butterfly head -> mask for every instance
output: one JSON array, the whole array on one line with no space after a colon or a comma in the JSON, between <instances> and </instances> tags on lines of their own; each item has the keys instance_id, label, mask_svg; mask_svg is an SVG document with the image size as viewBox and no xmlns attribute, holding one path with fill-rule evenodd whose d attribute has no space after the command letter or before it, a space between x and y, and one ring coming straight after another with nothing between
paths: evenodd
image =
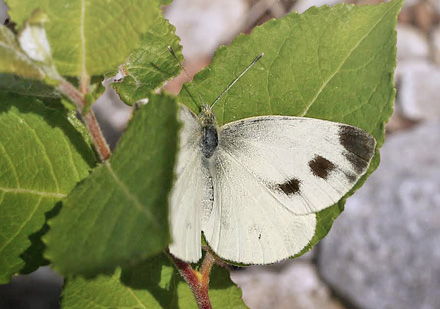
<instances>
[{"instance_id":1,"label":"butterfly head","mask_svg":"<svg viewBox=\"0 0 440 309\"><path fill-rule=\"evenodd\" d=\"M201 126L203 127L212 126L216 127L216 119L214 114L211 109L209 105L203 105L201 109L201 111L198 117L199 117L199 121Z\"/></svg>"}]
</instances>

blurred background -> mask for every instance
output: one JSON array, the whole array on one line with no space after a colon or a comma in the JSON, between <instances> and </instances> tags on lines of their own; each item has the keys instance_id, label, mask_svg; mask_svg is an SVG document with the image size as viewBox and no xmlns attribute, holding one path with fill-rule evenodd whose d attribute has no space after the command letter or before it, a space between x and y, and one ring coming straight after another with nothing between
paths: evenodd
<instances>
[{"instance_id":1,"label":"blurred background","mask_svg":"<svg viewBox=\"0 0 440 309\"><path fill-rule=\"evenodd\" d=\"M440 92L440 0L406 0L398 23L398 64L395 75L397 94L394 114L387 126L387 137L381 152L381 165L357 193L347 201L345 210L335 223L328 236L310 252L300 258L270 266L256 266L232 272L232 279L242 288L244 301L251 308L335 309L364 308L411 308L440 309ZM254 27L272 18L278 18L292 11L302 12L312 5L333 5L343 1L319 0L175 0L165 11L165 15L176 28L176 34L180 36L185 58L184 66L191 76L210 63L214 52L219 45L229 43L239 32L250 33ZM0 286L0 308L57 308L62 279L45 266L32 275L16 277L10 285ZM124 128L131 112L110 89L99 100L95 108L110 143L114 145ZM164 87L170 92L178 93L182 84L187 78L182 75ZM0 23L7 19L6 6L0 1ZM378 4L380 0L344 2L359 4Z\"/></svg>"}]
</instances>

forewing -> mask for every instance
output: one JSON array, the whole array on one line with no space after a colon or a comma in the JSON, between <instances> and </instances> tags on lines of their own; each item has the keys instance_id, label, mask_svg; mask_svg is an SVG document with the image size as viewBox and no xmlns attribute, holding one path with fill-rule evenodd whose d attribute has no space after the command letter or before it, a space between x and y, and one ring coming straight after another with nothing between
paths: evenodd
<instances>
[{"instance_id":1,"label":"forewing","mask_svg":"<svg viewBox=\"0 0 440 309\"><path fill-rule=\"evenodd\" d=\"M210 172L212 176L214 189L214 204L210 213L204 218L202 229L211 248L222 258L236 262L253 264L270 263L287 258L301 251L309 242L314 235L316 222L315 213L334 204L346 194L366 171L375 149L375 140L363 130L343 124L307 118L276 116L249 118L222 126L219 135L219 146L210 161Z\"/></svg>"},{"instance_id":2,"label":"forewing","mask_svg":"<svg viewBox=\"0 0 440 309\"><path fill-rule=\"evenodd\" d=\"M250 118L223 126L219 135L219 144L218 151L226 153L258 180L259 185L269 190L278 204L297 214L307 214L317 212L334 204L342 198L356 183L366 171L375 150L375 141L373 137L361 129L344 124L311 118L278 116L268 116Z\"/></svg>"},{"instance_id":3,"label":"forewing","mask_svg":"<svg viewBox=\"0 0 440 309\"><path fill-rule=\"evenodd\" d=\"M212 200L212 186L207 168L202 163L200 144L201 133L201 129L197 119L197 116L186 107L182 105L178 116L183 126L180 132L180 145L176 167L176 177L170 197L170 210L169 214L170 218L171 233L173 241L168 248L173 255L187 262L197 262L201 257L201 220L203 209L210 209L210 204Z\"/></svg>"}]
</instances>

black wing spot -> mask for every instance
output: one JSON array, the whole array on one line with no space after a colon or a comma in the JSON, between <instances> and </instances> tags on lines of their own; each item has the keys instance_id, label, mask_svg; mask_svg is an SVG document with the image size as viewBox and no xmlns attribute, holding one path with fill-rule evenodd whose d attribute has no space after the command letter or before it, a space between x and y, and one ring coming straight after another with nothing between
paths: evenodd
<instances>
[{"instance_id":1,"label":"black wing spot","mask_svg":"<svg viewBox=\"0 0 440 309\"><path fill-rule=\"evenodd\" d=\"M300 189L300 180L296 179L297 178L292 178L286 182L278 185L278 188L282 191L287 195L290 195L299 193Z\"/></svg>"},{"instance_id":2,"label":"black wing spot","mask_svg":"<svg viewBox=\"0 0 440 309\"><path fill-rule=\"evenodd\" d=\"M374 154L375 146L375 141L373 137L361 129L355 127L349 126L340 126L339 133L339 139L341 144L347 151L343 153L347 160L351 163L355 170L358 174L362 174L368 166L369 162Z\"/></svg>"},{"instance_id":3,"label":"black wing spot","mask_svg":"<svg viewBox=\"0 0 440 309\"><path fill-rule=\"evenodd\" d=\"M357 174L363 174L367 168L369 164L369 161L367 161L364 159L351 152L346 151L343 154L347 160L351 163L354 169Z\"/></svg>"},{"instance_id":4,"label":"black wing spot","mask_svg":"<svg viewBox=\"0 0 440 309\"><path fill-rule=\"evenodd\" d=\"M344 172L344 173L347 179L350 183L355 183L358 178L358 176L354 173L347 171Z\"/></svg>"},{"instance_id":5,"label":"black wing spot","mask_svg":"<svg viewBox=\"0 0 440 309\"><path fill-rule=\"evenodd\" d=\"M313 174L318 177L323 179L327 179L329 175L329 173L335 169L337 167L332 162L321 156L317 155L316 155L314 159L309 162L309 166Z\"/></svg>"}]
</instances>

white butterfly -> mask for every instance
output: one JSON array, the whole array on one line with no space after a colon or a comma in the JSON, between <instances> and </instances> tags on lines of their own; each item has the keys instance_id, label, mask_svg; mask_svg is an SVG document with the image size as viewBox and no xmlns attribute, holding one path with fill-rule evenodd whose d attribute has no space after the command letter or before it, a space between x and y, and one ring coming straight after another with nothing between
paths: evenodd
<instances>
[{"instance_id":1,"label":"white butterfly","mask_svg":"<svg viewBox=\"0 0 440 309\"><path fill-rule=\"evenodd\" d=\"M183 127L180 132L180 147L176 168L176 178L170 197L170 219L172 242L169 247L171 254L187 262L197 262L201 257L201 231L215 254L223 259L244 264L267 264L291 257L302 250L314 236L316 225L316 213L334 204L350 191L362 175L366 172L375 150L376 143L373 137L361 129L345 124L310 118L283 116L264 116L248 118L226 124L218 128L215 117L209 106L203 106L199 117L187 107L181 104L179 114Z\"/></svg>"},{"instance_id":2,"label":"white butterfly","mask_svg":"<svg viewBox=\"0 0 440 309\"><path fill-rule=\"evenodd\" d=\"M180 133L180 147L176 170L177 178L171 194L170 219L173 243L168 247L173 255L187 262L197 262L201 257L201 231L213 251L223 259L246 264L261 264L272 263L292 256L301 251L310 241L315 233L316 219L315 213L334 204L346 194L366 171L375 149L375 139L361 129L339 123L309 118L282 116L269 116L253 117L230 123L217 128L214 116L208 107L204 107L199 118L185 106L181 105L179 116L183 126Z\"/></svg>"}]
</instances>

